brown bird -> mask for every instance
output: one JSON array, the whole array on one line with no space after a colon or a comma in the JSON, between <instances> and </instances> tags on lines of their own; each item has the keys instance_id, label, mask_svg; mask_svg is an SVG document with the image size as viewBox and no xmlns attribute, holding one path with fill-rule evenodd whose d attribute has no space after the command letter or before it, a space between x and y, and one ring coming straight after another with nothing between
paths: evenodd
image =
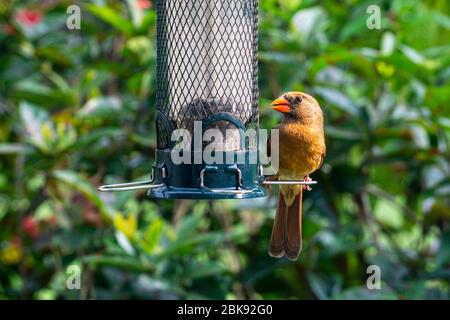
<instances>
[{"instance_id":1,"label":"brown bird","mask_svg":"<svg viewBox=\"0 0 450 320\"><path fill-rule=\"evenodd\" d=\"M324 123L322 110L317 101L311 96L302 92L290 92L281 96L272 103L273 109L280 112L284 115L284 119L278 127L279 131L279 168L276 176L281 180L302 180L311 181L309 175L320 167L324 159L326 150L324 132ZM293 185L281 185L278 200L278 204L269 247L269 254L274 257L280 258L284 256L291 260L296 260L301 252L302 246L302 199L303 189L310 190L309 186ZM270 140L268 141L268 149L270 154Z\"/></svg>"}]
</instances>

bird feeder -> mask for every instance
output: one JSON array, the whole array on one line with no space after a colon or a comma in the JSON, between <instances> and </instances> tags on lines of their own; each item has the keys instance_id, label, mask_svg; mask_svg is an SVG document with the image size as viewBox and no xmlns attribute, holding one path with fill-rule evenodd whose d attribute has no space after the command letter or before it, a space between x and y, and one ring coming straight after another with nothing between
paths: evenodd
<instances>
[{"instance_id":1,"label":"bird feeder","mask_svg":"<svg viewBox=\"0 0 450 320\"><path fill-rule=\"evenodd\" d=\"M265 196L258 155L258 123L259 119L258 104L258 0L157 0L157 72L156 117L157 142L156 159L152 167L151 181L103 186L100 191L120 191L148 189L148 195L154 198L215 199L252 198ZM205 142L202 138L211 128L223 134L223 139ZM222 161L211 162L204 159L204 150L213 147L213 157ZM249 129L253 129L253 137L248 136ZM184 159L181 164L173 158ZM182 135L181 141L173 138ZM294 184L311 184L297 181ZM278 184L275 180L266 183Z\"/></svg>"}]
</instances>

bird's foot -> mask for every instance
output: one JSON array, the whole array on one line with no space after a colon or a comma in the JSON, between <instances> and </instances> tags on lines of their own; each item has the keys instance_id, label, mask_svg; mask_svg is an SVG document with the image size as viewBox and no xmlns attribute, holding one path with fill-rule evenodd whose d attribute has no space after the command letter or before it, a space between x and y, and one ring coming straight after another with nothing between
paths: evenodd
<instances>
[{"instance_id":1,"label":"bird's foot","mask_svg":"<svg viewBox=\"0 0 450 320\"><path fill-rule=\"evenodd\" d=\"M311 185L303 185L303 189L309 191L310 191L313 189L309 186ZM305 176L304 179L305 182L311 182L312 180L309 176Z\"/></svg>"}]
</instances>

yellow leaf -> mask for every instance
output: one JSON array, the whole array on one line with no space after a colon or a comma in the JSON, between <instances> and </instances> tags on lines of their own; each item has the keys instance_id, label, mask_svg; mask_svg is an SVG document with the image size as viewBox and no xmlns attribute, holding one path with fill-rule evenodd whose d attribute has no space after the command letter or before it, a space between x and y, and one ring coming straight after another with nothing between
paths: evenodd
<instances>
[{"instance_id":1,"label":"yellow leaf","mask_svg":"<svg viewBox=\"0 0 450 320\"><path fill-rule=\"evenodd\" d=\"M17 263L21 261L22 257L23 254L21 245L19 243L11 242L8 245L0 250L0 261L7 265L17 264Z\"/></svg>"},{"instance_id":2,"label":"yellow leaf","mask_svg":"<svg viewBox=\"0 0 450 320\"><path fill-rule=\"evenodd\" d=\"M379 73L381 75L388 78L392 76L395 72L395 68L392 65L384 63L382 60L381 62L377 62L376 65L377 70Z\"/></svg>"},{"instance_id":3,"label":"yellow leaf","mask_svg":"<svg viewBox=\"0 0 450 320\"><path fill-rule=\"evenodd\" d=\"M125 235L130 239L133 238L137 230L137 219L136 215L130 215L127 217L119 213L114 216L114 226Z\"/></svg>"},{"instance_id":4,"label":"yellow leaf","mask_svg":"<svg viewBox=\"0 0 450 320\"><path fill-rule=\"evenodd\" d=\"M53 130L51 126L47 123L44 123L41 128L41 134L43 138L47 143L52 141L53 139Z\"/></svg>"}]
</instances>

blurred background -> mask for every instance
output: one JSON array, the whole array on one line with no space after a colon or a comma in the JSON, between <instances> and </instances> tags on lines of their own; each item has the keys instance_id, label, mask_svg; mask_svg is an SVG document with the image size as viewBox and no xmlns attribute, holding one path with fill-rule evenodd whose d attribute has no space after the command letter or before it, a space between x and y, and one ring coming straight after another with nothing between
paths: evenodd
<instances>
[{"instance_id":1,"label":"blurred background","mask_svg":"<svg viewBox=\"0 0 450 320\"><path fill-rule=\"evenodd\" d=\"M323 168L311 177L320 181L304 199L304 249L297 263L269 258L267 248L274 216L276 188L267 199L236 201L153 201L141 193L100 194L96 189L102 183L148 179L156 145L154 122L155 110L156 17L153 0L34 1L0 0L0 299L128 299L133 298L156 299L449 299L450 266L450 22L448 1L362 1L260 0L260 127L273 128L281 117L270 109L270 101L284 91L301 90L315 95L325 111L328 150ZM74 3L81 7L81 30L67 30L67 8ZM381 268L381 289L369 290L366 285L369 265ZM380 29L368 29L369 5L380 6L381 22ZM78 267L81 271L81 290L69 290L65 283Z\"/></svg>"}]
</instances>

